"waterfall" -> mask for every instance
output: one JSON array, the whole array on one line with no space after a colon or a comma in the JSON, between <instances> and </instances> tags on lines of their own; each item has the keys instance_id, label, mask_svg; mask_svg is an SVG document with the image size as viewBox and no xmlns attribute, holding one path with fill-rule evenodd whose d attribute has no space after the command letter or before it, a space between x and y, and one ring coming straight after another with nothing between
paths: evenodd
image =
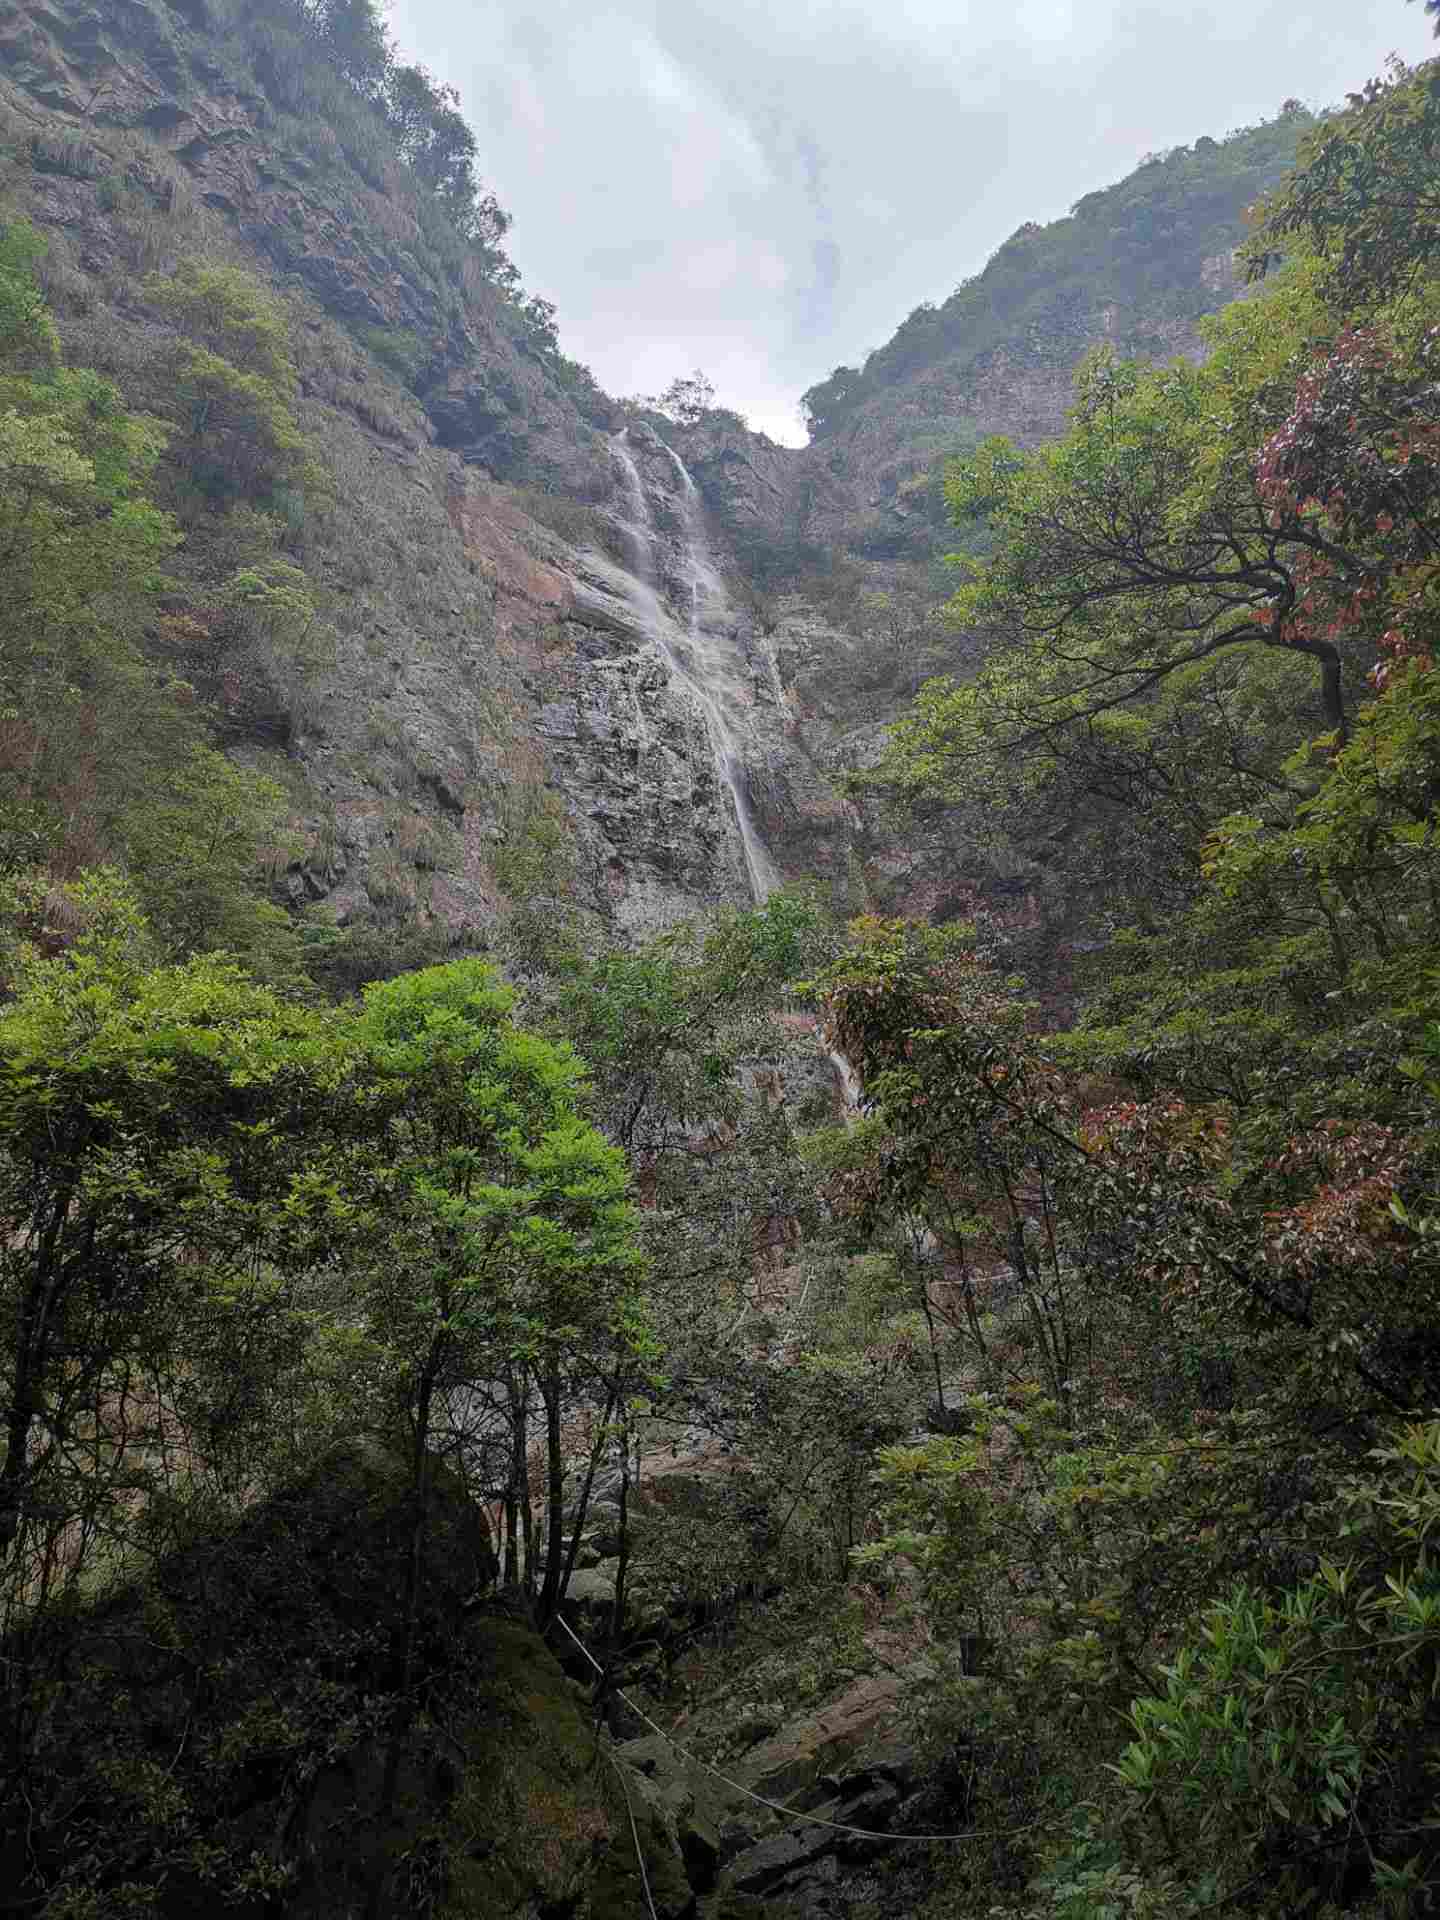
<instances>
[{"instance_id":1,"label":"waterfall","mask_svg":"<svg viewBox=\"0 0 1440 1920\"><path fill-rule=\"evenodd\" d=\"M621 476L628 517L621 523L634 555L635 577L629 577L592 555L592 566L626 597L635 622L656 647L675 681L691 696L700 711L722 785L729 794L741 842L752 899L761 905L780 884L779 873L754 822L739 746L752 700L747 665L735 646L736 619L724 582L710 552L698 488L679 454L662 443L679 483L678 515L679 537L672 552L657 529L643 478L630 449L627 430L622 430L610 443ZM836 1073L847 1121L859 1112L860 1079L842 1052L828 1055ZM769 663L771 681L780 697L778 669L772 657ZM672 606L683 615L683 635L671 611ZM669 606L660 596L668 588Z\"/></svg>"},{"instance_id":2,"label":"waterfall","mask_svg":"<svg viewBox=\"0 0 1440 1920\"><path fill-rule=\"evenodd\" d=\"M828 1057L835 1070L839 1084L843 1108L847 1121L860 1110L862 1087L859 1077L847 1056L839 1050L830 1050Z\"/></svg>"},{"instance_id":3,"label":"waterfall","mask_svg":"<svg viewBox=\"0 0 1440 1920\"><path fill-rule=\"evenodd\" d=\"M654 536L649 506L638 469L628 450L626 430L622 430L611 442L612 450L620 470L631 517L621 524L631 541L637 575L647 585L654 585Z\"/></svg>"},{"instance_id":4,"label":"waterfall","mask_svg":"<svg viewBox=\"0 0 1440 1920\"><path fill-rule=\"evenodd\" d=\"M721 782L729 795L737 824L752 898L760 905L779 884L779 874L754 823L739 745L746 710L752 703L745 664L734 645L735 615L722 579L709 553L698 490L679 456L666 447L680 483L680 535L674 556L676 599L682 603L683 636L656 593L658 536L644 484L623 430L611 443L631 517L624 525L635 553L641 591L637 610L644 614L649 633L675 680L690 694L700 711Z\"/></svg>"}]
</instances>

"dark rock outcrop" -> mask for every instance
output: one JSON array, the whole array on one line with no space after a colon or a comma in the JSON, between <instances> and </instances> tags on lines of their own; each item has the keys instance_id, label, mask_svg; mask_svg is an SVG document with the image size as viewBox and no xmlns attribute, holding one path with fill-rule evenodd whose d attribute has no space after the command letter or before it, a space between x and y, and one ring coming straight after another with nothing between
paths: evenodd
<instances>
[{"instance_id":1,"label":"dark rock outcrop","mask_svg":"<svg viewBox=\"0 0 1440 1920\"><path fill-rule=\"evenodd\" d=\"M450 1920L526 1920L538 1911L573 1914L577 1920L628 1920L644 1906L626 1791L553 1655L525 1623L476 1605L495 1571L483 1515L438 1464L424 1540L408 1694L399 1693L414 1505L406 1466L379 1446L346 1446L225 1533L197 1541L159 1566L152 1579L71 1622L51 1652L44 1713L21 1794L12 1795L0 1833L0 1911L38 1911L64 1887L151 1889L164 1920L207 1920L218 1911L301 1920L397 1920L420 1911ZM692 1902L672 1827L640 1796L632 1806L658 1911L675 1920Z\"/></svg>"}]
</instances>

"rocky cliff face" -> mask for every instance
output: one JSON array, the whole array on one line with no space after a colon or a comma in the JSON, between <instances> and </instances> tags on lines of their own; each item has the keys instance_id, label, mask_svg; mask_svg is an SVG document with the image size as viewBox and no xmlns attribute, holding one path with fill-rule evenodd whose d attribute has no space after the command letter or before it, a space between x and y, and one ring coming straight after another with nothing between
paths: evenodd
<instances>
[{"instance_id":1,"label":"rocky cliff face","mask_svg":"<svg viewBox=\"0 0 1440 1920\"><path fill-rule=\"evenodd\" d=\"M305 843L284 880L292 895L383 933L420 923L476 940L524 890L577 899L595 935L639 934L723 900L748 901L788 876L818 875L856 906L863 825L835 791L836 768L863 755L927 658L906 622L940 591L927 568L949 542L936 478L946 455L992 431L1032 444L1061 428L1075 362L1101 339L1127 351L1198 352L1195 317L1232 296L1240 206L1280 170L1300 129L1159 163L1050 229L1027 229L943 309L922 309L825 409L812 446L785 450L721 414L686 428L656 419L622 438L624 415L544 351L399 165L379 126L290 59L257 10L223 0L0 1L0 119L6 199L48 236L45 282L73 362L97 366L143 407L167 336L146 282L196 254L242 262L285 294L301 377L301 420L327 478L292 534L292 551L325 599L337 637L333 664L301 699L255 698L233 716L231 750L282 769ZM203 581L215 529L199 513L187 526L191 573ZM875 633L865 594L898 591L912 613Z\"/></svg>"},{"instance_id":2,"label":"rocky cliff face","mask_svg":"<svg viewBox=\"0 0 1440 1920\"><path fill-rule=\"evenodd\" d=\"M339 638L332 672L287 720L272 701L259 727L237 714L231 747L246 757L282 759L307 844L286 882L295 898L328 904L342 924L431 922L479 938L520 886L575 896L599 931L642 933L722 900L749 901L796 867L844 869L845 810L801 749L771 640L761 632L686 468L651 434L618 459L614 419L590 388L574 395L394 165L355 130L304 115L305 87L268 60L266 39L207 1L122 0L100 13L76 0L31 7L0 0L0 125L9 149L6 197L48 237L44 279L72 360L106 372L134 405L145 405L166 337L146 282L195 254L241 262L285 292L301 375L301 421L328 479L291 546L328 605ZM214 529L199 514L187 528L192 571L203 577Z\"/></svg>"},{"instance_id":3,"label":"rocky cliff face","mask_svg":"<svg viewBox=\"0 0 1440 1920\"><path fill-rule=\"evenodd\" d=\"M600 472L593 433L537 357L526 354L503 322L503 303L464 269L460 248L402 185L379 144L372 153L304 110L311 103L298 77L277 72L264 38L235 33L225 23L233 10L201 0L169 7L158 0L108 0L103 11L75 0L39 6L0 2L0 61L10 137L31 146L37 169L55 182L108 182L111 199L128 184L150 197L152 213L192 226L201 208L219 216L218 232L338 321L359 331L423 398L432 438L503 475L543 476L581 488ZM39 199L37 217L73 226L83 202L73 191Z\"/></svg>"},{"instance_id":4,"label":"rocky cliff face","mask_svg":"<svg viewBox=\"0 0 1440 1920\"><path fill-rule=\"evenodd\" d=\"M1309 119L1293 102L1273 122L1148 159L1115 187L1086 196L1063 221L1020 229L977 277L940 306L919 308L860 369L842 369L806 396L817 432L802 452L780 448L721 413L673 433L733 554L769 601L783 671L792 685L797 737L824 768L863 766L875 752L884 729L927 675L968 670L974 647L934 617L952 582L937 560L958 543L942 498L944 464L994 434L1031 448L1063 433L1077 367L1096 348L1155 359L1203 355L1202 319L1246 292L1237 250L1246 230L1246 208L1283 177ZM894 825L868 808L857 818L851 856L871 900L913 912L972 912L977 878L959 869L949 843L937 858L899 844Z\"/></svg>"}]
</instances>

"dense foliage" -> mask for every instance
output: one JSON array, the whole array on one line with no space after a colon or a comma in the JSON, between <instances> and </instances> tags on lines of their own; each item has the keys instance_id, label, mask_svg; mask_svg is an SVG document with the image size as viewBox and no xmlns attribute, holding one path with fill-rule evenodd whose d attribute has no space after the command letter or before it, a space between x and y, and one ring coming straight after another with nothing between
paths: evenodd
<instances>
[{"instance_id":1,"label":"dense foliage","mask_svg":"<svg viewBox=\"0 0 1440 1920\"><path fill-rule=\"evenodd\" d=\"M280 1898L298 1868L292 1833L234 1846L206 1830L200 1781L251 1794L377 1739L384 1816L415 1719L445 1708L420 1570L459 1489L491 1516L498 1586L542 1628L568 1605L589 1518L604 1514L607 1611L588 1631L660 1699L679 1648L773 1594L819 1621L804 1661L757 1663L779 1694L804 1700L883 1661L862 1618L924 1650L910 1703L966 1846L929 1860L932 1920L1421 1914L1437 1897L1440 1468L1440 744L1437 279L1429 171L1438 75L1398 68L1323 126L1301 116L1158 161L1046 234L1028 233L853 387L819 396L816 425L1057 287L1097 237L1120 286L1172 295L1173 252L1302 152L1255 227L1253 294L1206 321L1203 365L1090 360L1063 440L1030 456L995 441L954 462L944 491L964 550L949 614L983 665L924 687L868 781L924 821L959 821L975 901L1002 871L1056 911L1026 931L1005 911L943 926L863 917L843 936L799 893L609 951L581 937L558 816L538 802L506 843L500 959L431 965L399 935L362 951L269 897L287 831L284 793L224 751L260 715L298 712L332 612L298 561L297 527L329 483L302 425L286 304L238 268L197 258L143 282L162 357L145 412L64 358L37 277L41 239L19 221L0 226L0 673L0 1858L20 1863L0 1906L66 1920L157 1909L177 1883L222 1903ZM401 1462L409 1537L376 1539L394 1630L346 1639L203 1753L148 1755L143 1713L83 1756L64 1744L77 1687L126 1701L87 1624L120 1607L169 1647L156 1567L209 1568L216 1538L263 1538L266 1496L319 1472L342 1436ZM342 138L379 128L458 237L506 274L453 96L395 58L369 0L271 1L239 20L300 113L318 62L343 93ZM660 397L679 419L714 414L699 374ZM859 1105L837 1112L840 1055Z\"/></svg>"},{"instance_id":2,"label":"dense foliage","mask_svg":"<svg viewBox=\"0 0 1440 1920\"><path fill-rule=\"evenodd\" d=\"M920 810L954 809L1088 934L1089 964L1058 998L1053 951L1040 1003L1018 1000L1003 931L869 925L820 982L833 1031L866 1082L866 1119L828 1153L833 1199L868 1246L889 1246L924 1294L948 1436L882 1453L890 1531L863 1558L913 1566L942 1649L984 1638L985 1710L957 1681L931 1698L936 1724L984 1745L991 1784L975 1802L997 1824L1029 1807L1031 1826L943 1879L936 1914L1420 1913L1440 1881L1434 1834L1436 1619L1431 1561L1440 1365L1435 1225L1440 710L1437 706L1434 345L1440 306L1427 204L1436 72L1396 68L1303 141L1298 169L1265 206L1249 251L1263 284L1202 327L1211 352L1203 365L1089 361L1065 438L1028 457L997 441L952 466L946 491L960 525L985 517L994 545L965 559L949 616L984 641L979 670L929 684L894 733L877 781Z\"/></svg>"},{"instance_id":3,"label":"dense foliage","mask_svg":"<svg viewBox=\"0 0 1440 1920\"><path fill-rule=\"evenodd\" d=\"M339 1439L371 1438L408 1460L416 1545L395 1551L389 1586L404 1599L382 1696L397 1741L426 1685L417 1583L432 1480L441 1463L528 1516L543 1484L556 1502L563 1415L594 1394L614 1400L646 1378L652 1347L640 1300L643 1263L624 1159L586 1120L584 1073L570 1051L517 1025L510 991L478 960L410 974L339 1013L317 1013L256 985L232 964L208 958L154 968L133 903L117 887L64 954L24 953L0 1024L0 1297L4 1310L5 1451L0 1469L0 1613L4 1773L0 1818L26 1907L57 1913L165 1880L168 1821L135 1776L113 1788L135 1796L138 1828L106 1819L83 1848L65 1746L50 1717L66 1658L63 1624L83 1600L112 1593L236 1516ZM199 1835L180 1863L226 1898L255 1866ZM558 1528L544 1558L531 1551L525 1581L541 1618L552 1612L565 1567ZM540 1460L526 1441L533 1405L540 1410ZM269 1864L279 1885L288 1870L284 1843Z\"/></svg>"}]
</instances>

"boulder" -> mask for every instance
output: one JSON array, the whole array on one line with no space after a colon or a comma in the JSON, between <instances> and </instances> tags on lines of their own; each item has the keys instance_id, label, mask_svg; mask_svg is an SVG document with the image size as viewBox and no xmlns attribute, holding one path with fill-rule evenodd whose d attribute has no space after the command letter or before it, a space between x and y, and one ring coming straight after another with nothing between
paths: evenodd
<instances>
[{"instance_id":1,"label":"boulder","mask_svg":"<svg viewBox=\"0 0 1440 1920\"><path fill-rule=\"evenodd\" d=\"M749 1847L770 1817L706 1769L684 1757L668 1740L654 1734L624 1743L616 1753L637 1778L649 1800L668 1820L695 1890L705 1892L713 1885L722 1862Z\"/></svg>"},{"instance_id":2,"label":"boulder","mask_svg":"<svg viewBox=\"0 0 1440 1920\"><path fill-rule=\"evenodd\" d=\"M903 1797L902 1787L893 1780L880 1780L866 1785L857 1792L847 1791L837 1804L831 1817L839 1824L858 1829L855 1833L837 1836L837 1850L843 1858L853 1861L882 1855L889 1850L889 1843L882 1839L861 1837L867 1833L882 1834L888 1831Z\"/></svg>"},{"instance_id":3,"label":"boulder","mask_svg":"<svg viewBox=\"0 0 1440 1920\"><path fill-rule=\"evenodd\" d=\"M602 1563L592 1568L574 1571L566 1585L564 1596L565 1603L595 1613L614 1606L616 1595L614 1578L605 1571Z\"/></svg>"},{"instance_id":4,"label":"boulder","mask_svg":"<svg viewBox=\"0 0 1440 1920\"><path fill-rule=\"evenodd\" d=\"M613 1557L619 1555L621 1544L620 1524L621 1518L618 1503L608 1500L593 1500L586 1515L586 1537L602 1557Z\"/></svg>"},{"instance_id":5,"label":"boulder","mask_svg":"<svg viewBox=\"0 0 1440 1920\"><path fill-rule=\"evenodd\" d=\"M129 1889L163 1920L364 1920L398 1920L421 1911L439 1920L528 1920L541 1911L622 1920L645 1911L635 1834L661 1920L679 1920L693 1904L674 1820L627 1789L553 1654L531 1628L482 1600L495 1568L483 1516L458 1481L436 1462L413 1616L406 1602L415 1513L407 1462L379 1446L359 1442L339 1450L231 1528L161 1563L153 1578L58 1628L54 1664L42 1678L47 1710L31 1760L32 1796L8 1830L0 1816L0 1882L26 1910L62 1895L69 1906Z\"/></svg>"},{"instance_id":6,"label":"boulder","mask_svg":"<svg viewBox=\"0 0 1440 1920\"><path fill-rule=\"evenodd\" d=\"M786 1802L813 1785L822 1775L836 1773L869 1742L884 1736L895 1716L905 1684L904 1673L885 1673L858 1679L843 1695L817 1712L790 1723L747 1753L740 1770L745 1784L769 1798Z\"/></svg>"},{"instance_id":7,"label":"boulder","mask_svg":"<svg viewBox=\"0 0 1440 1920\"><path fill-rule=\"evenodd\" d=\"M837 1836L826 1828L808 1825L784 1831L758 1843L731 1863L726 1883L739 1893L761 1894L786 1886L793 1887L798 1880L834 1879L836 1868L833 1858Z\"/></svg>"}]
</instances>

